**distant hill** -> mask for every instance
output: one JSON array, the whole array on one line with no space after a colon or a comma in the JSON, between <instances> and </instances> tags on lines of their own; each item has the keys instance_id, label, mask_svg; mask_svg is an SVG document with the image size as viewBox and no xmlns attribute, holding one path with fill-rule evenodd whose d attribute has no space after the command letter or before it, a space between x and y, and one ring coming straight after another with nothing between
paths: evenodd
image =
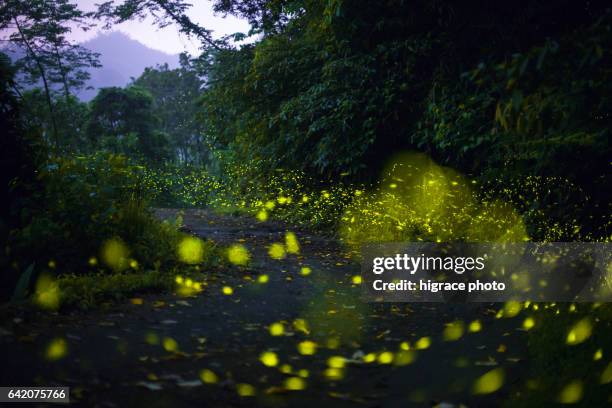
<instances>
[{"instance_id":1,"label":"distant hill","mask_svg":"<svg viewBox=\"0 0 612 408\"><path fill-rule=\"evenodd\" d=\"M143 72L146 67L152 67L166 63L172 68L177 68L179 64L179 54L169 54L150 48L120 32L112 32L105 34L101 34L90 40L79 45L101 54L99 59L103 67L89 70L91 77L87 85L94 89L84 89L76 94L82 101L89 101L97 94L99 87L124 86L128 84L132 77L136 78ZM7 53L13 61L24 56L24 51L18 48L0 48L0 51Z\"/></svg>"},{"instance_id":2,"label":"distant hill","mask_svg":"<svg viewBox=\"0 0 612 408\"><path fill-rule=\"evenodd\" d=\"M82 100L90 101L97 93L97 89L104 87L117 86L124 86L129 83L131 77L137 77L143 72L145 68L166 63L173 69L179 66L179 56L165 53L148 47L120 32L113 32L106 34L101 34L89 41L82 43L82 46L100 54L101 68L90 70L91 78L88 84L95 89L80 91L78 95Z\"/></svg>"}]
</instances>

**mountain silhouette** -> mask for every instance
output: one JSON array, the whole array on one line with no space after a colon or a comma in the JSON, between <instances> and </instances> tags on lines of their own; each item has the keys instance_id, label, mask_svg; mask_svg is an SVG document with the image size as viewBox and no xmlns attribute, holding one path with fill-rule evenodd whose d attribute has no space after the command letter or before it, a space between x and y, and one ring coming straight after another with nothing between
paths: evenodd
<instances>
[{"instance_id":1,"label":"mountain silhouette","mask_svg":"<svg viewBox=\"0 0 612 408\"><path fill-rule=\"evenodd\" d=\"M99 58L103 67L89 70L91 77L87 84L94 89L84 89L78 92L76 96L85 101L91 100L97 93L99 88L115 86L123 87L129 83L132 77L137 78L146 68L167 63L171 69L179 66L179 54L169 54L150 48L120 32L115 31L109 33L101 34L90 40L79 44L90 50L101 54Z\"/></svg>"}]
</instances>

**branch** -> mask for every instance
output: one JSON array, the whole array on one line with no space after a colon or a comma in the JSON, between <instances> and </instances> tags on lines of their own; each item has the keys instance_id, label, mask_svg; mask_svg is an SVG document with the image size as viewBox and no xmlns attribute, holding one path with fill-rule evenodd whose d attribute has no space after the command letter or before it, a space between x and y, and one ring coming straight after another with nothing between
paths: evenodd
<instances>
[{"instance_id":1,"label":"branch","mask_svg":"<svg viewBox=\"0 0 612 408\"><path fill-rule=\"evenodd\" d=\"M210 32L197 24L191 21L189 17L184 14L177 15L168 5L166 0L153 0L158 6L162 8L167 15L178 24L187 33L193 33L201 39L219 51L223 49L210 38Z\"/></svg>"}]
</instances>

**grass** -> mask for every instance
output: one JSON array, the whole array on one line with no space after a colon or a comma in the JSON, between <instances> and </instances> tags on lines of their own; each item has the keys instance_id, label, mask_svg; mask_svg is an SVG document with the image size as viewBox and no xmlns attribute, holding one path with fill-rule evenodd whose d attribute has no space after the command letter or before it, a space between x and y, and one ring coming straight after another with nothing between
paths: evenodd
<instances>
[{"instance_id":1,"label":"grass","mask_svg":"<svg viewBox=\"0 0 612 408\"><path fill-rule=\"evenodd\" d=\"M74 308L83 309L93 309L104 303L120 301L128 298L136 294L171 290L174 285L174 278L172 274L153 271L107 274L96 274L80 276L74 275L63 276L56 280L59 288L61 307L68 309Z\"/></svg>"}]
</instances>

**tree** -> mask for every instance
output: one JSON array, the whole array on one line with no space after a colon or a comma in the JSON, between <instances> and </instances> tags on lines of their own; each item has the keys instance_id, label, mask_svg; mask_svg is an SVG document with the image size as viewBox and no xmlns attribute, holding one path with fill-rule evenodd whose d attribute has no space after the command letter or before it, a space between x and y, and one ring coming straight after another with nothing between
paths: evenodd
<instances>
[{"instance_id":1,"label":"tree","mask_svg":"<svg viewBox=\"0 0 612 408\"><path fill-rule=\"evenodd\" d=\"M357 178L375 178L392 152L405 149L419 149L437 153L418 138L419 128L427 125L422 120L431 100L439 101L442 89L459 81L463 73L483 64L505 63L516 53L526 52L550 38L558 38L590 24L603 12L603 6L592 3L587 6L575 2L502 3L493 8L482 1L472 1L459 5L449 1L412 1L393 0L388 2L321 1L317 0L289 1L224 0L216 3L219 9L251 19L260 26L271 27L255 45L245 46L241 49L211 50L202 56L208 63L207 87L202 99L203 119L218 143L235 152L240 161L266 159L270 168L291 167L322 175L336 176L348 173ZM265 11L277 8L275 14ZM492 120L494 112L486 112Z\"/></svg>"},{"instance_id":2,"label":"tree","mask_svg":"<svg viewBox=\"0 0 612 408\"><path fill-rule=\"evenodd\" d=\"M97 96L91 102L90 111L87 129L87 134L93 146L114 152L136 157L146 160L152 164L158 163L168 157L168 139L166 134L157 131L158 119L153 112L153 97L145 90L136 86L131 86L126 89L115 87L101 89Z\"/></svg>"},{"instance_id":3,"label":"tree","mask_svg":"<svg viewBox=\"0 0 612 408\"><path fill-rule=\"evenodd\" d=\"M12 233L30 222L33 215L31 210L44 201L37 194L42 190L39 175L40 166L45 157L46 153L39 142L37 133L30 132L23 125L21 118L22 106L14 79L16 68L12 65L8 56L0 51L0 128L2 132L0 139L0 192L4 198L0 204L0 245L7 250L4 255L9 255L12 249L10 239ZM2 283L0 290L0 298L5 299L15 286L19 275L19 270L12 265L9 256L3 256L0 260L0 268L2 268Z\"/></svg>"},{"instance_id":4,"label":"tree","mask_svg":"<svg viewBox=\"0 0 612 408\"><path fill-rule=\"evenodd\" d=\"M30 85L43 84L46 100L52 123L55 147L59 148L58 132L52 97L53 85L59 85L67 100L73 90L84 86L90 74L84 68L99 66L98 55L67 40L66 35L71 31L73 26L86 30L91 27L86 21L88 16L79 10L76 4L70 3L70 0L33 0L26 2L15 0L6 0L0 7L0 30L7 33L7 40L24 54L16 63L20 80Z\"/></svg>"},{"instance_id":5,"label":"tree","mask_svg":"<svg viewBox=\"0 0 612 408\"><path fill-rule=\"evenodd\" d=\"M205 47L210 47L214 49L220 49L228 45L224 41L213 39L211 30L205 28L192 21L185 12L192 6L183 0L120 0L118 4L113 1L109 1L102 3L98 6L97 18L106 18L108 22L107 26L114 24L119 24L132 19L141 19L147 16L152 17L155 24L161 27L165 27L175 23L178 26L181 32L189 36L195 36L201 41Z\"/></svg>"},{"instance_id":6,"label":"tree","mask_svg":"<svg viewBox=\"0 0 612 408\"><path fill-rule=\"evenodd\" d=\"M47 102L44 90L37 88L22 91L21 96L22 107L21 119L26 129L37 129L43 134L50 134L54 122L57 127L59 144L63 147L63 152L80 153L91 151L91 146L88 142L85 130L88 113L88 104L80 101L76 96L72 95L65 96L57 93L52 93L52 100L54 117L46 108Z\"/></svg>"},{"instance_id":7,"label":"tree","mask_svg":"<svg viewBox=\"0 0 612 408\"><path fill-rule=\"evenodd\" d=\"M133 85L146 89L153 97L152 109L159 120L159 128L163 133L168 134L177 160L181 163L190 163L201 164L207 151L203 135L204 130L202 125L195 119L199 108L197 102L202 92L203 82L189 60L189 56L183 53L180 57L180 68L171 70L165 65L154 68L146 68L142 75L133 81Z\"/></svg>"}]
</instances>

